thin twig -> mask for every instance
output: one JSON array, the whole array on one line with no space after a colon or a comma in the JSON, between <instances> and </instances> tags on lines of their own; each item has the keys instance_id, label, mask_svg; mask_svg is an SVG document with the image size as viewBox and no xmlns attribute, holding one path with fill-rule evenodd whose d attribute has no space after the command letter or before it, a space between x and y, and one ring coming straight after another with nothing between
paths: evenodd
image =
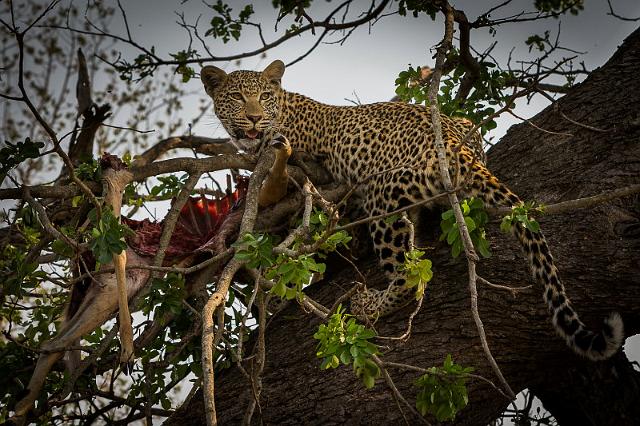
<instances>
[{"instance_id":1,"label":"thin twig","mask_svg":"<svg viewBox=\"0 0 640 426\"><path fill-rule=\"evenodd\" d=\"M556 132L544 129L540 127L534 123L530 120L520 116L515 113L511 110L510 109L506 111L516 118L528 124L534 128L545 133L553 135L557 135L564 136L573 137L574 135L570 133L564 132Z\"/></svg>"},{"instance_id":2,"label":"thin twig","mask_svg":"<svg viewBox=\"0 0 640 426\"><path fill-rule=\"evenodd\" d=\"M334 231L346 230L357 226L377 220L400 214L419 206L431 203L445 196L449 196L457 191L461 188L454 188L454 189L437 194L406 206L387 213L372 216L354 221L344 225L335 227Z\"/></svg>"},{"instance_id":3,"label":"thin twig","mask_svg":"<svg viewBox=\"0 0 640 426\"><path fill-rule=\"evenodd\" d=\"M477 280L482 283L496 289L505 290L511 292L512 296L515 298L518 292L526 290L532 287L532 285L523 286L519 287L511 287L503 285L495 284L478 275L477 276Z\"/></svg>"},{"instance_id":4,"label":"thin twig","mask_svg":"<svg viewBox=\"0 0 640 426\"><path fill-rule=\"evenodd\" d=\"M395 385L391 377L387 371L385 367L386 363L381 360L376 354L372 355L372 359L376 365L380 368L385 381L391 390L395 398L399 400L409 408L409 409L419 421L423 424L430 425L430 423L409 403L399 391Z\"/></svg>"},{"instance_id":5,"label":"thin twig","mask_svg":"<svg viewBox=\"0 0 640 426\"><path fill-rule=\"evenodd\" d=\"M244 416L242 425L250 425L252 416L256 406L260 415L262 415L260 401L260 397L262 389L262 375L266 362L266 346L265 339L267 314L266 299L264 292L260 292L258 296L258 300L257 304L258 308L258 337L255 351L256 355L253 361L253 367L251 373L251 388L253 397L250 401ZM259 287L256 282L257 289Z\"/></svg>"},{"instance_id":6,"label":"thin twig","mask_svg":"<svg viewBox=\"0 0 640 426\"><path fill-rule=\"evenodd\" d=\"M420 310L424 299L424 295L418 299L417 304L414 310L410 315L407 322L407 327L405 331L402 335L398 336L376 336L376 339L393 341L397 340L404 341L408 340L411 334L412 327L412 323L414 318Z\"/></svg>"},{"instance_id":7,"label":"thin twig","mask_svg":"<svg viewBox=\"0 0 640 426\"><path fill-rule=\"evenodd\" d=\"M622 16L613 11L613 7L611 3L611 0L607 0L609 8L610 11L607 14L621 20L625 21L636 22L640 20L640 17L634 18L630 18Z\"/></svg>"}]
</instances>

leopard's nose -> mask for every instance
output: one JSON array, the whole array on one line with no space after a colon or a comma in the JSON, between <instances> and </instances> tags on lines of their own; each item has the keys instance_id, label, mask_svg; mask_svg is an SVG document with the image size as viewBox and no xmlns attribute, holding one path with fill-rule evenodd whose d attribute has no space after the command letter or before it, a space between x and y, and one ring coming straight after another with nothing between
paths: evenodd
<instances>
[{"instance_id":1,"label":"leopard's nose","mask_svg":"<svg viewBox=\"0 0 640 426\"><path fill-rule=\"evenodd\" d=\"M262 117L261 115L247 115L247 118L254 123L256 123L260 121Z\"/></svg>"}]
</instances>

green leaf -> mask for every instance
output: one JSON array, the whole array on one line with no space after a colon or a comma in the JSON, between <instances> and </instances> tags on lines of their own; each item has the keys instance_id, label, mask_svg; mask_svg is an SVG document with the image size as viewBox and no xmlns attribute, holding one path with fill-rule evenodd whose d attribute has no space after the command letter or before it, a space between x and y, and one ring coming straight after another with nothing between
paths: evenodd
<instances>
[{"instance_id":1,"label":"green leaf","mask_svg":"<svg viewBox=\"0 0 640 426\"><path fill-rule=\"evenodd\" d=\"M419 390L416 400L416 407L422 415L430 414L434 415L439 422L453 420L458 412L467 405L468 401L466 386L467 374L473 370L454 363L450 355L447 355L442 367L432 367L426 371L428 372L417 379L415 383Z\"/></svg>"},{"instance_id":2,"label":"green leaf","mask_svg":"<svg viewBox=\"0 0 640 426\"><path fill-rule=\"evenodd\" d=\"M273 250L274 238L267 234L255 234L247 233L231 245L236 248L236 252L234 258L246 263L248 268L267 268L275 264L275 258L273 254Z\"/></svg>"},{"instance_id":3,"label":"green leaf","mask_svg":"<svg viewBox=\"0 0 640 426\"><path fill-rule=\"evenodd\" d=\"M160 398L162 408L166 410L170 410L172 406L171 401L165 396Z\"/></svg>"},{"instance_id":4,"label":"green leaf","mask_svg":"<svg viewBox=\"0 0 640 426\"><path fill-rule=\"evenodd\" d=\"M453 225L447 236L447 242L450 246L451 245L457 240L459 240L460 236L457 223Z\"/></svg>"},{"instance_id":5,"label":"green leaf","mask_svg":"<svg viewBox=\"0 0 640 426\"><path fill-rule=\"evenodd\" d=\"M56 254L66 257L70 257L72 256L74 252L72 248L65 242L59 239L57 239L53 241L52 246L52 251Z\"/></svg>"},{"instance_id":6,"label":"green leaf","mask_svg":"<svg viewBox=\"0 0 640 426\"><path fill-rule=\"evenodd\" d=\"M410 288L416 287L416 299L423 297L427 283L433 278L432 263L429 259L422 259L425 253L419 250L414 249L405 253L405 262L399 268L400 270L405 271L406 284L405 285Z\"/></svg>"},{"instance_id":7,"label":"green leaf","mask_svg":"<svg viewBox=\"0 0 640 426\"><path fill-rule=\"evenodd\" d=\"M476 244L476 248L481 255L486 258L492 257L489 248L489 244L487 240L486 239L482 239Z\"/></svg>"},{"instance_id":8,"label":"green leaf","mask_svg":"<svg viewBox=\"0 0 640 426\"><path fill-rule=\"evenodd\" d=\"M332 355L330 360L330 364L332 368L337 368L339 365L339 360L337 356L333 355Z\"/></svg>"},{"instance_id":9,"label":"green leaf","mask_svg":"<svg viewBox=\"0 0 640 426\"><path fill-rule=\"evenodd\" d=\"M278 281L271 290L271 292L282 298L284 298L285 297L287 288L286 287L282 281Z\"/></svg>"},{"instance_id":10,"label":"green leaf","mask_svg":"<svg viewBox=\"0 0 640 426\"><path fill-rule=\"evenodd\" d=\"M486 255L488 246L484 227L488 220L488 216L484 210L484 205L482 201L476 198L472 198L468 200L463 200L460 204L463 214L466 226L474 246L482 245L481 249ZM463 247L456 219L452 209L451 209L441 215L442 219L440 226L443 233L440 237L440 241L446 240L451 247L452 253L452 257L457 257L462 251Z\"/></svg>"},{"instance_id":11,"label":"green leaf","mask_svg":"<svg viewBox=\"0 0 640 426\"><path fill-rule=\"evenodd\" d=\"M484 204L481 199L477 198L472 198L469 204L472 210L473 209L477 209L481 210L484 209Z\"/></svg>"},{"instance_id":12,"label":"green leaf","mask_svg":"<svg viewBox=\"0 0 640 426\"><path fill-rule=\"evenodd\" d=\"M340 355L340 360L343 364L347 365L351 363L352 359L351 355L350 354L350 350L349 352L345 351L342 351Z\"/></svg>"},{"instance_id":13,"label":"green leaf","mask_svg":"<svg viewBox=\"0 0 640 426\"><path fill-rule=\"evenodd\" d=\"M454 218L454 213L453 208L442 213L441 218L443 220L448 220Z\"/></svg>"},{"instance_id":14,"label":"green leaf","mask_svg":"<svg viewBox=\"0 0 640 426\"><path fill-rule=\"evenodd\" d=\"M510 218L511 217L506 216L502 219L501 223L500 228L503 233L509 233L511 232L512 222Z\"/></svg>"},{"instance_id":15,"label":"green leaf","mask_svg":"<svg viewBox=\"0 0 640 426\"><path fill-rule=\"evenodd\" d=\"M461 239L459 239L459 238L455 240L452 246L452 254L453 258L457 258L462 251L463 247L463 245Z\"/></svg>"},{"instance_id":16,"label":"green leaf","mask_svg":"<svg viewBox=\"0 0 640 426\"><path fill-rule=\"evenodd\" d=\"M530 230L533 232L539 232L540 228L539 223L534 219L529 217L529 212L532 211L543 212L543 206L537 207L535 202L526 202L513 206L510 214L503 217L501 225L501 229L505 232L513 226L514 224L519 223L525 228Z\"/></svg>"},{"instance_id":17,"label":"green leaf","mask_svg":"<svg viewBox=\"0 0 640 426\"><path fill-rule=\"evenodd\" d=\"M469 214L470 210L470 208L468 204L465 199L465 201L460 205L462 210L462 211L465 216Z\"/></svg>"},{"instance_id":18,"label":"green leaf","mask_svg":"<svg viewBox=\"0 0 640 426\"><path fill-rule=\"evenodd\" d=\"M378 348L368 340L375 336L375 332L358 323L354 317L344 314L340 305L335 313L331 316L326 324L321 324L313 337L318 341L316 356L323 359L320 368L337 368L340 363L345 365L352 364L356 375L361 378L365 386L369 388L373 386L376 378L381 374L380 370L370 358L374 354L378 354Z\"/></svg>"},{"instance_id":19,"label":"green leaf","mask_svg":"<svg viewBox=\"0 0 640 426\"><path fill-rule=\"evenodd\" d=\"M367 389L370 389L374 387L375 383L375 377L374 377L370 375L363 375L362 379L364 384Z\"/></svg>"},{"instance_id":20,"label":"green leaf","mask_svg":"<svg viewBox=\"0 0 640 426\"><path fill-rule=\"evenodd\" d=\"M110 208L105 208L99 221L97 220L95 210L93 210L89 213L89 217L94 225L90 232L92 237L89 245L97 261L101 264L105 264L109 263L114 255L120 253L127 248L124 238L125 234L132 232L118 221L119 220Z\"/></svg>"},{"instance_id":21,"label":"green leaf","mask_svg":"<svg viewBox=\"0 0 640 426\"><path fill-rule=\"evenodd\" d=\"M476 224L474 220L470 217L469 216L465 217L465 221L467 228L470 233L474 230L476 229Z\"/></svg>"}]
</instances>

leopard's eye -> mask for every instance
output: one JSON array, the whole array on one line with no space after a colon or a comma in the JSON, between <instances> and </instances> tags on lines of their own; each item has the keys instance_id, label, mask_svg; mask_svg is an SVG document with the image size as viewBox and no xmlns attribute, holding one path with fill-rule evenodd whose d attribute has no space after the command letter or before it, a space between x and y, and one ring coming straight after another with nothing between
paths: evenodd
<instances>
[{"instance_id":1,"label":"leopard's eye","mask_svg":"<svg viewBox=\"0 0 640 426\"><path fill-rule=\"evenodd\" d=\"M239 101L243 101L244 99L241 93L239 92L232 92L228 95L233 99Z\"/></svg>"},{"instance_id":2,"label":"leopard's eye","mask_svg":"<svg viewBox=\"0 0 640 426\"><path fill-rule=\"evenodd\" d=\"M270 99L272 96L271 92L263 92L260 96L260 100L263 101Z\"/></svg>"}]
</instances>

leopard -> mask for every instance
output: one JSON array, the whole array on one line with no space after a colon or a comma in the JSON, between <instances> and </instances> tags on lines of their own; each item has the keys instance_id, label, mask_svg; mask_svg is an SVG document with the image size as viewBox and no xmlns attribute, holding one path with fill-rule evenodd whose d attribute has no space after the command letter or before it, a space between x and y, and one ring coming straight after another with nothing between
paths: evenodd
<instances>
[{"instance_id":1,"label":"leopard","mask_svg":"<svg viewBox=\"0 0 640 426\"><path fill-rule=\"evenodd\" d=\"M216 66L208 65L202 68L200 75L205 91L212 100L215 114L232 139L264 140L275 132L283 135L296 151L304 151L319 159L335 180L350 185L357 185L362 194L363 208L371 220L369 226L373 247L389 283L385 290L365 289L351 298L351 311L359 317L376 318L395 312L415 299L415 290L407 286L405 273L401 267L412 244L413 227L410 219L391 221L385 218L389 213L424 202L428 205L433 197L446 190L437 164L436 137L429 109L422 105L402 102L386 102L341 106L325 104L304 95L285 90L282 86L285 64L276 59L261 71L239 70L228 73ZM543 289L543 296L556 332L576 354L595 361L607 359L618 351L624 339L623 319L615 311L605 318L599 331L592 331L580 319L567 295L543 232L530 230L520 222L512 221L511 230L526 254L533 278ZM475 127L470 120L452 117L440 113L442 135L449 172L454 182L465 183L457 192L463 198L477 197L488 207L511 207L521 205L521 199L487 169L480 132L468 139L466 135Z\"/></svg>"}]
</instances>

